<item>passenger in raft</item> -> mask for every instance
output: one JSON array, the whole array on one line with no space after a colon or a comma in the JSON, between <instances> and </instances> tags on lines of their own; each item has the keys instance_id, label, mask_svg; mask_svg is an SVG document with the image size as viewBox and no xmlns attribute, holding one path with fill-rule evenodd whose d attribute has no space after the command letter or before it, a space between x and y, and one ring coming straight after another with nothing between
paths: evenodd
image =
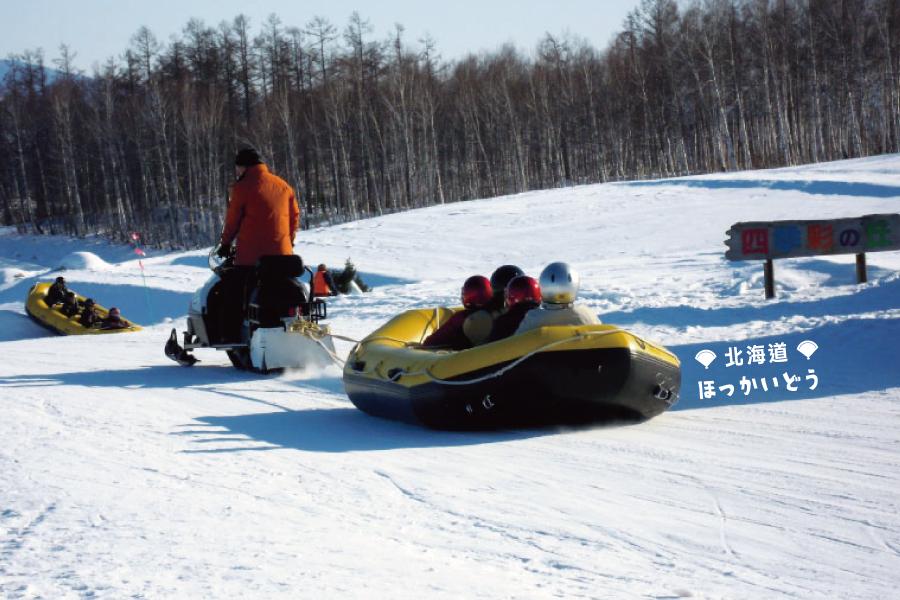
<instances>
[{"instance_id":1,"label":"passenger in raft","mask_svg":"<svg viewBox=\"0 0 900 600\"><path fill-rule=\"evenodd\" d=\"M556 262L546 266L539 278L542 295L541 309L529 311L516 331L517 334L545 326L562 325L587 325L600 324L600 320L591 310L584 306L575 304L580 284L580 277L577 271L564 262Z\"/></svg>"},{"instance_id":2,"label":"passenger in raft","mask_svg":"<svg viewBox=\"0 0 900 600\"><path fill-rule=\"evenodd\" d=\"M496 319L505 312L505 290L509 282L515 278L524 275L523 271L515 265L503 265L495 270L491 276L490 282L492 290L492 299L482 310L475 312L465 321L464 326L466 337L475 345L486 343L489 339Z\"/></svg>"},{"instance_id":3,"label":"passenger in raft","mask_svg":"<svg viewBox=\"0 0 900 600\"><path fill-rule=\"evenodd\" d=\"M62 303L68 291L64 277L58 276L55 281L47 290L47 294L44 300L48 307L52 307L56 304Z\"/></svg>"},{"instance_id":4,"label":"passenger in raft","mask_svg":"<svg viewBox=\"0 0 900 600\"><path fill-rule=\"evenodd\" d=\"M128 322L121 318L120 312L117 307L111 307L109 310L108 316L102 320L100 328L105 330L129 328L130 324Z\"/></svg>"},{"instance_id":5,"label":"passenger in raft","mask_svg":"<svg viewBox=\"0 0 900 600\"><path fill-rule=\"evenodd\" d=\"M70 318L79 314L80 310L75 293L71 291L67 291L63 299L62 304L59 309L62 314L68 318Z\"/></svg>"},{"instance_id":6,"label":"passenger in raft","mask_svg":"<svg viewBox=\"0 0 900 600\"><path fill-rule=\"evenodd\" d=\"M485 277L478 275L467 278L461 292L461 299L464 309L457 312L438 329L424 340L423 346L448 348L454 350L463 350L473 346L473 341L466 335L465 326L466 321L476 312L480 311L490 303L492 298L492 288L489 280Z\"/></svg>"},{"instance_id":7,"label":"passenger in raft","mask_svg":"<svg viewBox=\"0 0 900 600\"><path fill-rule=\"evenodd\" d=\"M512 336L516 331L528 312L539 307L542 298L541 291L538 281L531 277L525 276L519 276L510 281L505 290L505 300L506 310L495 319L488 343Z\"/></svg>"},{"instance_id":8,"label":"passenger in raft","mask_svg":"<svg viewBox=\"0 0 900 600\"><path fill-rule=\"evenodd\" d=\"M90 328L99 324L101 320L100 317L96 311L95 303L92 298L87 298L84 303L82 312L79 318L79 324L86 328Z\"/></svg>"}]
</instances>

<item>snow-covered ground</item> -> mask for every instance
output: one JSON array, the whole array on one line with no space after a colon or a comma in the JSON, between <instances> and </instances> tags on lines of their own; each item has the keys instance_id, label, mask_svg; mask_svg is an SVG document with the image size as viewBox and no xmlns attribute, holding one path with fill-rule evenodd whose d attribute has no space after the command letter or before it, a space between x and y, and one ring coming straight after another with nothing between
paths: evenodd
<instances>
[{"instance_id":1,"label":"snow-covered ground","mask_svg":"<svg viewBox=\"0 0 900 600\"><path fill-rule=\"evenodd\" d=\"M486 433L436 432L370 417L356 410L343 393L339 370L262 376L234 371L222 353L197 353L203 362L188 370L168 361L161 350L171 327L181 328L191 294L208 276L205 251L149 255L144 261L147 291L132 250L94 241L0 235L0 597L8 598L676 598L895 598L900 579L900 252L869 253L869 284L856 285L852 256L776 261L777 300L763 300L762 264L725 261L724 232L737 221L848 217L900 211L900 155L823 165L676 180L587 186L461 203L303 232L296 250L310 262L339 267L349 256L375 290L330 304L332 329L359 338L404 308L454 304L463 278L514 262L535 275L550 260L568 260L583 273L582 300L604 319L659 341L678 354L683 364L682 398L673 410L644 424L576 430L521 430ZM23 303L32 282L51 279L64 264L71 287L148 326L140 333L102 337L53 337L25 317ZM725 367L728 350L785 342L788 362ZM719 356L707 371L693 357L702 348ZM808 360L795 350L806 339L820 347ZM744 394L741 377L771 384ZM700 398L701 381L715 381L716 396Z\"/></svg>"}]
</instances>

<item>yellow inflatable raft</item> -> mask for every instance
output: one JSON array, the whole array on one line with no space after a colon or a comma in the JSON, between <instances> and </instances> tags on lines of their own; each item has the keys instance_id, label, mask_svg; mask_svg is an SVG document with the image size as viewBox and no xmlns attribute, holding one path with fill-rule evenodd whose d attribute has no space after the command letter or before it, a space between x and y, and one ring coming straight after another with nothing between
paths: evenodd
<instances>
[{"instance_id":1,"label":"yellow inflatable raft","mask_svg":"<svg viewBox=\"0 0 900 600\"><path fill-rule=\"evenodd\" d=\"M677 401L680 385L680 362L674 354L627 331L611 325L545 327L460 352L421 347L422 341L459 309L436 308L409 311L399 315L361 341L350 353L342 374L346 392L356 407L373 415L447 429L460 429L563 424L580 424L618 420L641 421L662 413Z\"/></svg>"},{"instance_id":2,"label":"yellow inflatable raft","mask_svg":"<svg viewBox=\"0 0 900 600\"><path fill-rule=\"evenodd\" d=\"M127 328L111 329L105 329L98 327L85 327L80 324L78 315L69 318L62 314L58 308L48 307L44 300L51 283L38 283L30 288L25 307L29 316L41 325L61 335L75 335L86 334L90 335L132 332L141 330L140 326L124 319L129 324ZM95 303L95 310L101 319L106 318L109 310ZM78 301L83 302L85 298L76 294Z\"/></svg>"}]
</instances>

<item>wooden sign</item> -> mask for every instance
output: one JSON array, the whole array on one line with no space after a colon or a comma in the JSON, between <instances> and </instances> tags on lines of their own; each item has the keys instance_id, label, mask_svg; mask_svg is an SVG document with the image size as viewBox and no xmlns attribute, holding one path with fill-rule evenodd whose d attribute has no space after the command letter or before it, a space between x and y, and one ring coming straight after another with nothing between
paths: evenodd
<instances>
[{"instance_id":1,"label":"wooden sign","mask_svg":"<svg viewBox=\"0 0 900 600\"><path fill-rule=\"evenodd\" d=\"M767 298L775 297L773 259L817 256L839 254L856 254L857 280L861 283L867 281L865 253L870 252L900 250L900 214L879 214L853 218L825 220L808 220L736 223L727 231L725 259L736 261L749 260L765 260L765 285Z\"/></svg>"},{"instance_id":2,"label":"wooden sign","mask_svg":"<svg viewBox=\"0 0 900 600\"><path fill-rule=\"evenodd\" d=\"M882 214L852 218L828 220L813 220L737 223L728 230L726 258L730 260L759 260L841 254L855 254L879 251L900 250L900 214Z\"/></svg>"}]
</instances>

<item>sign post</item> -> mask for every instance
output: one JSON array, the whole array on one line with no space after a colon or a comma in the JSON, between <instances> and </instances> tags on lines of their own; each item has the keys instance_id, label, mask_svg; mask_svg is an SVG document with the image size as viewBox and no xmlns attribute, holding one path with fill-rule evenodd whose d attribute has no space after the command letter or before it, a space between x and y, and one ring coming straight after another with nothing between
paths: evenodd
<instances>
[{"instance_id":1,"label":"sign post","mask_svg":"<svg viewBox=\"0 0 900 600\"><path fill-rule=\"evenodd\" d=\"M774 280L774 259L843 254L855 254L857 281L862 284L867 281L865 253L870 252L900 250L900 214L878 214L854 218L823 220L806 220L763 222L743 222L734 224L728 231L726 259L734 261L755 260L765 260L765 292L767 300L775 297Z\"/></svg>"},{"instance_id":2,"label":"sign post","mask_svg":"<svg viewBox=\"0 0 900 600\"><path fill-rule=\"evenodd\" d=\"M766 299L771 299L775 297L774 280L774 267L772 259L767 259L764 266L765 284L765 295Z\"/></svg>"},{"instance_id":3,"label":"sign post","mask_svg":"<svg viewBox=\"0 0 900 600\"><path fill-rule=\"evenodd\" d=\"M864 283L867 281L866 258L865 253L857 253L856 256L856 265L857 283Z\"/></svg>"}]
</instances>

